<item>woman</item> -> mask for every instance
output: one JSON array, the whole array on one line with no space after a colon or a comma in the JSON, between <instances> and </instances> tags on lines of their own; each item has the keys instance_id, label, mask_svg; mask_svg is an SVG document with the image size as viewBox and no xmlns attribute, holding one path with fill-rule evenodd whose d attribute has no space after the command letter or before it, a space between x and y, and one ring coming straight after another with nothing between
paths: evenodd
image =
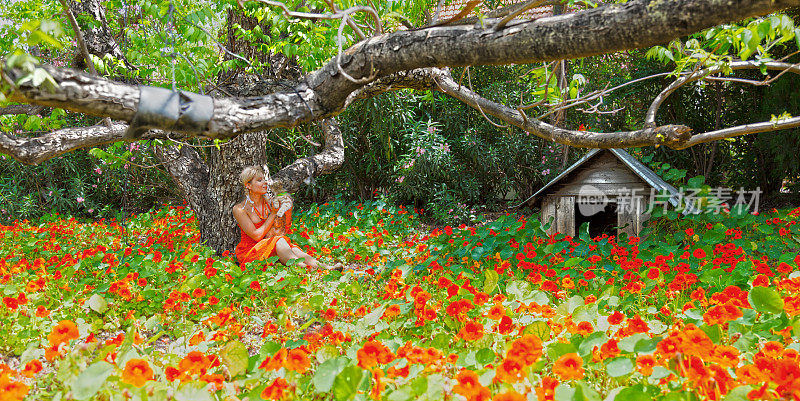
<instances>
[{"instance_id":1,"label":"woman","mask_svg":"<svg viewBox=\"0 0 800 401\"><path fill-rule=\"evenodd\" d=\"M244 187L246 199L233 207L233 214L241 230L241 239L236 248L236 255L240 265L256 260L262 260L273 256L277 256L284 265L292 259L303 259L297 266L329 269L329 267L321 264L314 258L292 244L289 238L285 236L291 224L291 210L279 218L264 195L268 192L268 183L261 168L252 166L244 169L240 175L240 179Z\"/></svg>"}]
</instances>

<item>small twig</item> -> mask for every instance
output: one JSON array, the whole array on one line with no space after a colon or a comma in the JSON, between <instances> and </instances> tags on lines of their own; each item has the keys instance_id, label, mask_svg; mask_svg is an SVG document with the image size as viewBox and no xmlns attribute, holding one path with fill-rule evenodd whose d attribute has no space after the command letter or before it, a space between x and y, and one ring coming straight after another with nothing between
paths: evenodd
<instances>
[{"instance_id":1,"label":"small twig","mask_svg":"<svg viewBox=\"0 0 800 401\"><path fill-rule=\"evenodd\" d=\"M477 105L479 110L485 119L489 122L496 127L501 128L507 128L508 126L509 125L504 125L498 124L489 119L478 102L476 102L476 106ZM471 78L471 74L469 70L470 67L468 65L467 70L467 75L469 86L470 91L475 92L472 88Z\"/></svg>"},{"instance_id":2,"label":"small twig","mask_svg":"<svg viewBox=\"0 0 800 401\"><path fill-rule=\"evenodd\" d=\"M535 107L539 106L547 102L549 93L549 87L552 80L556 74L550 74L546 63L545 68L545 90L543 99L537 102L527 105L522 105L517 107L517 110L524 110ZM559 61L554 62L548 65L553 65Z\"/></svg>"},{"instance_id":3,"label":"small twig","mask_svg":"<svg viewBox=\"0 0 800 401\"><path fill-rule=\"evenodd\" d=\"M76 19L75 18L66 1L67 0L60 0L64 10L64 12L68 19L76 35L80 50L86 62L89 73L93 75L98 75L95 69L81 31Z\"/></svg>"},{"instance_id":4,"label":"small twig","mask_svg":"<svg viewBox=\"0 0 800 401\"><path fill-rule=\"evenodd\" d=\"M194 148L202 148L219 147L224 146L232 142L230 141L222 142L210 145L195 145L175 139L170 136L171 133L169 132L168 131L166 135L169 140L184 146L186 146Z\"/></svg>"},{"instance_id":5,"label":"small twig","mask_svg":"<svg viewBox=\"0 0 800 401\"><path fill-rule=\"evenodd\" d=\"M511 13L501 19L497 24L494 29L497 31L503 29L509 22L513 20L518 16L531 9L537 7L547 0L530 0L528 3Z\"/></svg>"},{"instance_id":6,"label":"small twig","mask_svg":"<svg viewBox=\"0 0 800 401\"><path fill-rule=\"evenodd\" d=\"M439 0L438 4L437 5L436 10L432 19L432 22L435 23L439 20L439 18L442 8L444 4L445 0Z\"/></svg>"}]
</instances>

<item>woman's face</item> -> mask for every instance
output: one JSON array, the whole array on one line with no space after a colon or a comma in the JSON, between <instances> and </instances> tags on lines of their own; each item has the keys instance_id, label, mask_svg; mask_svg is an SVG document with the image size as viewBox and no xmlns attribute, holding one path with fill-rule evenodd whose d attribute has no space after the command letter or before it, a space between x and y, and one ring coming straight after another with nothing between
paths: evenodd
<instances>
[{"instance_id":1,"label":"woman's face","mask_svg":"<svg viewBox=\"0 0 800 401\"><path fill-rule=\"evenodd\" d=\"M251 181L246 184L246 188L250 191L256 194L264 194L267 192L268 186L267 182L264 177L264 176L259 174L254 177Z\"/></svg>"}]
</instances>

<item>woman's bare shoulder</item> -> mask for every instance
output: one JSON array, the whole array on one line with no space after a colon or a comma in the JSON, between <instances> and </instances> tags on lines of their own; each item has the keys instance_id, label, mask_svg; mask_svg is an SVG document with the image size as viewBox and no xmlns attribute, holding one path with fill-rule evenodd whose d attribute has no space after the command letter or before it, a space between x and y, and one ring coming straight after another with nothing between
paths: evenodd
<instances>
[{"instance_id":1,"label":"woman's bare shoulder","mask_svg":"<svg viewBox=\"0 0 800 401\"><path fill-rule=\"evenodd\" d=\"M238 203L233 206L232 210L234 214L240 214L245 212L245 201Z\"/></svg>"}]
</instances>

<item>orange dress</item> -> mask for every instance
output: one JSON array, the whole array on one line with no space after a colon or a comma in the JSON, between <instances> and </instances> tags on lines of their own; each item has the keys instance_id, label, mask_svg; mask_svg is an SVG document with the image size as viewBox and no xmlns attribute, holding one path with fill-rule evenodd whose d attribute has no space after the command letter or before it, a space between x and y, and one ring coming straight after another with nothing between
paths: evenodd
<instances>
[{"instance_id":1,"label":"orange dress","mask_svg":"<svg viewBox=\"0 0 800 401\"><path fill-rule=\"evenodd\" d=\"M236 256L240 265L257 260L265 260L270 257L277 256L275 245L281 238L285 239L291 248L299 248L293 244L289 238L283 235L278 235L271 237L266 237L259 241L255 241L240 228L241 234L240 241L235 250ZM254 224L257 229L263 224L265 220L262 221ZM274 212L270 206L270 213Z\"/></svg>"}]
</instances>

